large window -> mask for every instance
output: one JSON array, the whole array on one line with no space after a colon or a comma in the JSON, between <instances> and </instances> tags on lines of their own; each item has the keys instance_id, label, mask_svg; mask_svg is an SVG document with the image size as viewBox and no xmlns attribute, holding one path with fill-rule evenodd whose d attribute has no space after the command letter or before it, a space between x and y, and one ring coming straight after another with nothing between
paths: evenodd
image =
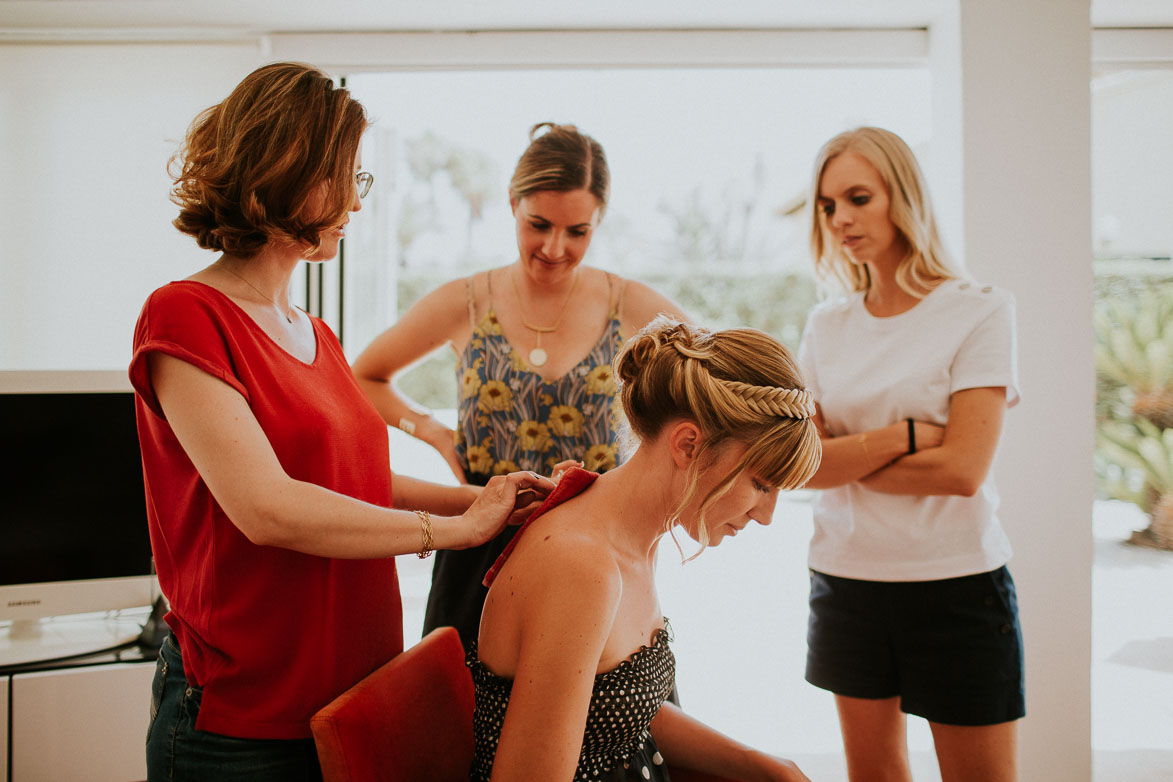
<instances>
[{"instance_id":1,"label":"large window","mask_svg":"<svg viewBox=\"0 0 1173 782\"><path fill-rule=\"evenodd\" d=\"M930 139L929 76L923 68L709 68L497 70L367 73L349 76L346 84L367 107L374 124L364 148L364 166L375 174L377 185L347 253L347 349L353 355L423 293L446 280L512 261L517 251L507 193L508 181L535 122L573 123L604 144L612 171L612 198L587 262L646 281L665 292L701 321L714 326L749 324L768 330L794 347L814 294L807 248L808 218L804 207L812 160L820 144L838 131L861 124L878 124L898 132L922 152ZM431 406L452 407L455 397L450 351L443 352L404 378L404 390Z\"/></svg>"}]
</instances>

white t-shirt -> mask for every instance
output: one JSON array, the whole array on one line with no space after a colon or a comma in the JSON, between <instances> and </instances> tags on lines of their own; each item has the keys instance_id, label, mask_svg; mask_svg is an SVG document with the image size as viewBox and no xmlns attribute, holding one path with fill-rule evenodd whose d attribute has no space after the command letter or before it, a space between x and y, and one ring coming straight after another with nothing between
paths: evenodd
<instances>
[{"instance_id":1,"label":"white t-shirt","mask_svg":"<svg viewBox=\"0 0 1173 782\"><path fill-rule=\"evenodd\" d=\"M864 306L862 292L818 305L808 318L798 357L808 386L820 405L828 435L840 436L879 428L909 418L945 425L953 392L970 388L1006 386L1008 408L1018 402L1014 300L1006 290L954 279L938 286L913 308L896 316L873 317ZM873 491L856 482L819 492L814 503L815 528L808 562L812 569L835 576L878 581L916 581L941 579L994 570L1007 562L1012 550L995 514L999 499L990 473L974 497L893 495Z\"/></svg>"}]
</instances>

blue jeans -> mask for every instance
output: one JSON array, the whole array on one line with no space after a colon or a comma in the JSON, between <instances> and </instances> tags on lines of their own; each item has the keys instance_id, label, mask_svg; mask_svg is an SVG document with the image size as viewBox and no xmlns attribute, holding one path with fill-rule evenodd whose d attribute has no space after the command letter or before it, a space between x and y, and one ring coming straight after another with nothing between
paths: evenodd
<instances>
[{"instance_id":1,"label":"blue jeans","mask_svg":"<svg viewBox=\"0 0 1173 782\"><path fill-rule=\"evenodd\" d=\"M202 688L191 686L185 678L180 650L173 637L168 635L161 648L152 687L151 714L146 744L148 782L179 782L212 780L218 782L321 782L321 771L312 739L294 740L249 739L226 736L194 729L202 696Z\"/></svg>"}]
</instances>

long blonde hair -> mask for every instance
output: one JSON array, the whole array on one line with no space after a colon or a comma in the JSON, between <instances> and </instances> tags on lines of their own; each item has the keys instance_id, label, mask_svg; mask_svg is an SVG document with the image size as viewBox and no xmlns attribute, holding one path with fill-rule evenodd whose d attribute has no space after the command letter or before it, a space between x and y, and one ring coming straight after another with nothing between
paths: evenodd
<instances>
[{"instance_id":1,"label":"long blonde hair","mask_svg":"<svg viewBox=\"0 0 1173 782\"><path fill-rule=\"evenodd\" d=\"M714 332L660 315L626 343L615 359L616 373L621 383L621 400L630 428L642 440L655 438L672 420L685 419L696 422L702 433L702 444L688 469L685 492L665 524L671 529L696 493L699 471L720 448L734 442L747 446L739 463L702 500L698 513L698 541L703 548L708 542L704 513L726 493L746 470L770 484L785 489L799 488L815 473L821 458L821 443L812 417L814 408L810 392L803 387L802 377L790 352L769 334L747 327Z\"/></svg>"},{"instance_id":2,"label":"long blonde hair","mask_svg":"<svg viewBox=\"0 0 1173 782\"><path fill-rule=\"evenodd\" d=\"M838 134L823 145L816 157L809 200L812 213L811 247L817 276L823 285L834 282L847 291L866 291L871 283L867 266L852 263L838 244L830 240L825 218L818 205L822 177L831 160L844 153L856 154L875 167L887 189L889 198L889 217L909 249L897 268L896 281L902 289L919 299L943 281L964 276L948 255L940 238L924 178L913 152L899 136L885 129L864 126Z\"/></svg>"}]
</instances>

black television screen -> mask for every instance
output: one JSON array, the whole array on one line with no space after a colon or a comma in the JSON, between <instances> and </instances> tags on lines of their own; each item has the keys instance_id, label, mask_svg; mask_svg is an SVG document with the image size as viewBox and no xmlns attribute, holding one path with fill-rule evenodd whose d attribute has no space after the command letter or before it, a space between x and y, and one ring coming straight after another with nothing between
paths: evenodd
<instances>
[{"instance_id":1,"label":"black television screen","mask_svg":"<svg viewBox=\"0 0 1173 782\"><path fill-rule=\"evenodd\" d=\"M0 415L8 467L0 471L0 530L0 585L129 577L151 574L151 557L145 507L141 457L136 431L134 397L131 391L71 393L0 393Z\"/></svg>"}]
</instances>

